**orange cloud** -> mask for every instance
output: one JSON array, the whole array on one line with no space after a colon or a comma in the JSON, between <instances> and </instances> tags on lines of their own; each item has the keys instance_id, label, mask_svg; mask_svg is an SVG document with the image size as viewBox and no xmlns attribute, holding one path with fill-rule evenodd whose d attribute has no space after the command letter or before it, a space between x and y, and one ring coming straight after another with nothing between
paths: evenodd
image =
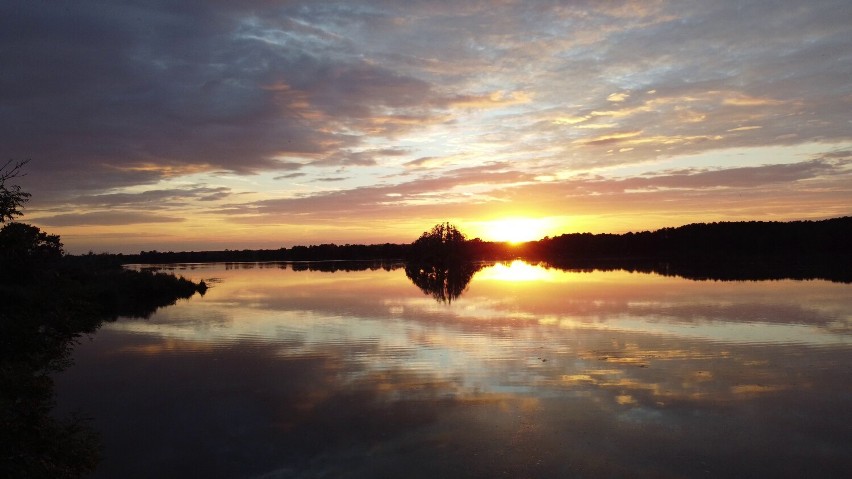
<instances>
[{"instance_id":1,"label":"orange cloud","mask_svg":"<svg viewBox=\"0 0 852 479\"><path fill-rule=\"evenodd\" d=\"M533 100L533 94L525 91L514 91L510 92L502 91L496 91L485 95L471 96L463 96L450 99L448 103L451 107L470 108L480 108L484 109L491 108L496 108L529 103Z\"/></svg>"}]
</instances>

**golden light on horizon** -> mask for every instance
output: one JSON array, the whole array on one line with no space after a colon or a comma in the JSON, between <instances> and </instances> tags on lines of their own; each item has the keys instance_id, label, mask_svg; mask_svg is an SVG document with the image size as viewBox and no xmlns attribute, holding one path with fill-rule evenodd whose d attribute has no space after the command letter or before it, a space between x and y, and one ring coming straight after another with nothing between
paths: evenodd
<instances>
[{"instance_id":1,"label":"golden light on horizon","mask_svg":"<svg viewBox=\"0 0 852 479\"><path fill-rule=\"evenodd\" d=\"M548 235L553 227L553 220L546 218L532 218L514 217L485 221L477 224L476 228L479 232L483 240L490 241L505 242L515 244L528 241L536 241Z\"/></svg>"}]
</instances>

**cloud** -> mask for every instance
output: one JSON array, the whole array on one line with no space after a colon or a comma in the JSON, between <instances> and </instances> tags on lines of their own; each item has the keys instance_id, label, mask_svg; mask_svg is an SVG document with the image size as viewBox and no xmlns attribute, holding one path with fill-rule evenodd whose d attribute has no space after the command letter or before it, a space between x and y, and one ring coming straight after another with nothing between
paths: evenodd
<instances>
[{"instance_id":1,"label":"cloud","mask_svg":"<svg viewBox=\"0 0 852 479\"><path fill-rule=\"evenodd\" d=\"M377 158L405 156L407 150L387 148L385 149L378 149L357 151L345 150L338 151L321 159L312 162L311 166L374 166L378 164Z\"/></svg>"},{"instance_id":2,"label":"cloud","mask_svg":"<svg viewBox=\"0 0 852 479\"><path fill-rule=\"evenodd\" d=\"M287 179L291 179L306 176L306 173L296 172L298 173L292 173L284 175L280 175L273 178L276 180Z\"/></svg>"},{"instance_id":3,"label":"cloud","mask_svg":"<svg viewBox=\"0 0 852 479\"><path fill-rule=\"evenodd\" d=\"M512 92L497 91L484 95L472 95L460 96L446 100L447 106L467 108L500 108L514 105L530 103L533 97L527 92L518 91Z\"/></svg>"},{"instance_id":4,"label":"cloud","mask_svg":"<svg viewBox=\"0 0 852 479\"><path fill-rule=\"evenodd\" d=\"M498 187L516 184L522 184L534 181L534 175L513 170L506 163L496 163L475 167L454 169L439 177L425 178L393 185L364 187L316 193L284 199L263 200L246 204L234 204L225 206L220 213L232 216L231 221L245 221L249 222L270 221L286 216L298 215L302 218L326 219L350 214L355 221L360 216L388 214L390 209L400 215L411 207L422 210L432 208L446 211L446 205L460 202L477 203L489 200L487 195L477 195L472 191L478 188L484 191ZM341 178L331 177L322 181L337 181Z\"/></svg>"},{"instance_id":5,"label":"cloud","mask_svg":"<svg viewBox=\"0 0 852 479\"><path fill-rule=\"evenodd\" d=\"M323 182L337 182L344 181L348 179L347 177L322 177L314 180L312 181Z\"/></svg>"},{"instance_id":6,"label":"cloud","mask_svg":"<svg viewBox=\"0 0 852 479\"><path fill-rule=\"evenodd\" d=\"M638 223L629 229L636 230L675 225L687 222L731 220L823 218L850 214L845 202L851 193L852 171L846 163L816 159L792 164L772 164L753 167L711 168L691 168L663 171L628 177L608 177L600 175L580 175L562 180L517 186L493 193L510 204L526 200L526 204L538 211L555 212L565 215L610 215L614 209L625 218L636 216ZM680 221L660 221L661 217L684 215Z\"/></svg>"},{"instance_id":7,"label":"cloud","mask_svg":"<svg viewBox=\"0 0 852 479\"><path fill-rule=\"evenodd\" d=\"M405 165L406 167L417 168L422 167L431 163L439 159L435 157L428 156L426 157L422 157L406 162Z\"/></svg>"},{"instance_id":8,"label":"cloud","mask_svg":"<svg viewBox=\"0 0 852 479\"><path fill-rule=\"evenodd\" d=\"M175 223L185 221L184 219L154 214L149 214L129 211L91 211L93 212L64 214L38 218L37 222L42 225L54 227L67 226L113 226L143 224L160 223Z\"/></svg>"},{"instance_id":9,"label":"cloud","mask_svg":"<svg viewBox=\"0 0 852 479\"><path fill-rule=\"evenodd\" d=\"M137 193L114 193L82 196L74 198L74 205L99 208L110 207L135 206L149 205L154 207L173 206L180 206L189 200L210 201L224 199L232 195L231 188L223 187L209 187L197 186L184 189L177 189L149 190Z\"/></svg>"},{"instance_id":10,"label":"cloud","mask_svg":"<svg viewBox=\"0 0 852 479\"><path fill-rule=\"evenodd\" d=\"M598 137L578 141L578 142L586 145L603 146L609 145L621 142L627 139L634 138L641 135L642 131L626 131L628 132L613 133Z\"/></svg>"},{"instance_id":11,"label":"cloud","mask_svg":"<svg viewBox=\"0 0 852 479\"><path fill-rule=\"evenodd\" d=\"M443 171L451 172L453 166L464 165L470 164L470 154L466 153L459 153L442 156L428 156L416 158L401 164L407 172L422 170L432 170L439 173Z\"/></svg>"},{"instance_id":12,"label":"cloud","mask_svg":"<svg viewBox=\"0 0 852 479\"><path fill-rule=\"evenodd\" d=\"M375 222L377 211L397 217L416 211L473 212L478 205L505 201L527 210L558 203L567 192L626 187L626 178L563 180L578 172L640 169L654 174L630 179L632 191L687 187L705 182L735 185L734 171L744 184L767 178L815 174L827 189L820 194L798 179L784 186L788 199L804 193L822 203L836 201L837 181L827 188L828 177L846 178L845 170L816 171L820 165L750 170L724 153L735 148L799 147L816 144L847 150L852 141L849 124L852 101L849 26L852 12L842 0L737 2L732 0L678 4L633 1L519 2L489 1L459 4L365 0L346 2L227 2L221 1L82 3L47 9L39 3L11 0L0 5L0 140L5 158L32 159L21 187L35 195L29 206L41 214L74 211L94 213L116 206L170 217L205 203L215 212L228 200L227 217L268 217L298 211L305 217L331 216L342 200L350 217ZM681 174L652 168L673 158L703 157L702 163L681 165ZM230 197L242 193L277 199L242 204ZM198 189L224 184L229 190Z\"/></svg>"},{"instance_id":13,"label":"cloud","mask_svg":"<svg viewBox=\"0 0 852 479\"><path fill-rule=\"evenodd\" d=\"M753 167L746 167L706 170L694 170L676 171L672 173L630 178L613 182L625 189L672 188L690 189L713 188L748 188L765 186L780 183L794 182L840 172L836 166L817 160L799 163L768 165Z\"/></svg>"},{"instance_id":14,"label":"cloud","mask_svg":"<svg viewBox=\"0 0 852 479\"><path fill-rule=\"evenodd\" d=\"M52 10L28 3L13 2L0 10L2 16L15 21L0 34L1 44L14 46L3 50L4 73L0 97L5 107L0 114L0 137L9 157L33 157L35 183L47 192L93 190L152 183L165 177L217 170L245 173L298 168L301 163L274 160L283 156L311 159L361 144L363 135L394 135L444 118L434 105L446 104L427 82L350 55L334 55L322 48L327 42L340 43L329 47L346 49L345 39L287 30L302 23L289 21L287 10L263 22L252 14L257 5L227 6L201 3L184 6L160 2L144 5L78 5ZM295 45L275 40L277 35L295 40Z\"/></svg>"},{"instance_id":15,"label":"cloud","mask_svg":"<svg viewBox=\"0 0 852 479\"><path fill-rule=\"evenodd\" d=\"M793 164L775 164L752 167L739 167L706 169L692 168L659 172L623 178L591 177L580 177L538 186L542 188L561 191L557 196L576 195L599 195L620 194L628 192L651 192L669 190L682 190L687 191L729 189L747 190L782 184L788 185L794 182L848 174L843 165L817 159Z\"/></svg>"}]
</instances>

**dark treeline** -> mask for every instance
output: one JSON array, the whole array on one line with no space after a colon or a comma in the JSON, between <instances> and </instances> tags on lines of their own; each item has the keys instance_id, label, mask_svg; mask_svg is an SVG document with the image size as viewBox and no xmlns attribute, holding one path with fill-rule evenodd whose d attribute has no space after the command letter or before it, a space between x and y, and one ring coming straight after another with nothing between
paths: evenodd
<instances>
[{"instance_id":1,"label":"dark treeline","mask_svg":"<svg viewBox=\"0 0 852 479\"><path fill-rule=\"evenodd\" d=\"M796 279L823 278L837 281L852 282L852 223L852 216L818 221L768 222L764 221L701 223L656 230L618 234L572 233L514 245L477 239L461 241L461 250L453 249L454 260L499 261L526 259L565 269L623 269L676 275L694 279ZM420 263L435 256L431 241L456 230L449 224L436 226L448 231L431 231L411 244L345 245L326 244L267 250L180 252L144 251L137 255L107 255L104 260L119 263L149 263L258 262L278 261L285 262L346 260L353 261L407 260ZM444 238L444 246L458 243ZM335 266L325 264L324 269L334 270ZM304 265L306 269L321 267Z\"/></svg>"},{"instance_id":2,"label":"dark treeline","mask_svg":"<svg viewBox=\"0 0 852 479\"><path fill-rule=\"evenodd\" d=\"M852 216L818 221L770 222L727 222L703 224L692 224L679 227L619 235L607 234L567 234L517 246L517 255L529 260L544 261L552 266L565 269L620 269L679 276L691 279L742 280L791 279L824 279L840 282L852 282L852 249L848 245L852 243Z\"/></svg>"},{"instance_id":3,"label":"dark treeline","mask_svg":"<svg viewBox=\"0 0 852 479\"><path fill-rule=\"evenodd\" d=\"M397 260L327 260L321 261L275 262L223 262L224 270L277 269L289 269L295 271L348 272L372 270L373 271L381 269L387 271L399 269L405 266L404 262ZM194 263L142 263L142 270L182 271L195 269L199 264ZM104 258L113 262L114 257L107 255L93 255L80 258Z\"/></svg>"},{"instance_id":4,"label":"dark treeline","mask_svg":"<svg viewBox=\"0 0 852 479\"><path fill-rule=\"evenodd\" d=\"M533 258L569 260L616 258L698 259L711 257L719 259L825 257L849 260L852 255L849 245L852 238L852 216L818 221L768 222L753 221L747 222L728 222L691 224L679 227L619 235L611 234L567 234L524 244L520 249L522 255Z\"/></svg>"},{"instance_id":5,"label":"dark treeline","mask_svg":"<svg viewBox=\"0 0 852 479\"><path fill-rule=\"evenodd\" d=\"M306 246L295 246L291 248L251 250L237 250L174 252L143 251L138 254L124 255L116 255L120 263L144 263L148 264L163 263L245 262L276 262L351 260L351 261L404 259L407 255L409 250L409 245L387 243L374 245L359 245L347 244L343 245L325 244Z\"/></svg>"}]
</instances>

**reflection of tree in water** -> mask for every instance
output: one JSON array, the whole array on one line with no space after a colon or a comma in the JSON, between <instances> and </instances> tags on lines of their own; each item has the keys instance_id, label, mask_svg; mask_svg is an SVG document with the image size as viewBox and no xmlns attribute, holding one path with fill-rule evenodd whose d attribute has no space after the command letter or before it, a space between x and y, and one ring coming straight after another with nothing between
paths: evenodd
<instances>
[{"instance_id":1,"label":"reflection of tree in water","mask_svg":"<svg viewBox=\"0 0 852 479\"><path fill-rule=\"evenodd\" d=\"M479 263L464 262L443 264L439 263L431 263L413 262L405 265L406 276L419 288L426 294L431 295L436 301L450 303L459 297L466 289L473 276L484 267Z\"/></svg>"}]
</instances>

